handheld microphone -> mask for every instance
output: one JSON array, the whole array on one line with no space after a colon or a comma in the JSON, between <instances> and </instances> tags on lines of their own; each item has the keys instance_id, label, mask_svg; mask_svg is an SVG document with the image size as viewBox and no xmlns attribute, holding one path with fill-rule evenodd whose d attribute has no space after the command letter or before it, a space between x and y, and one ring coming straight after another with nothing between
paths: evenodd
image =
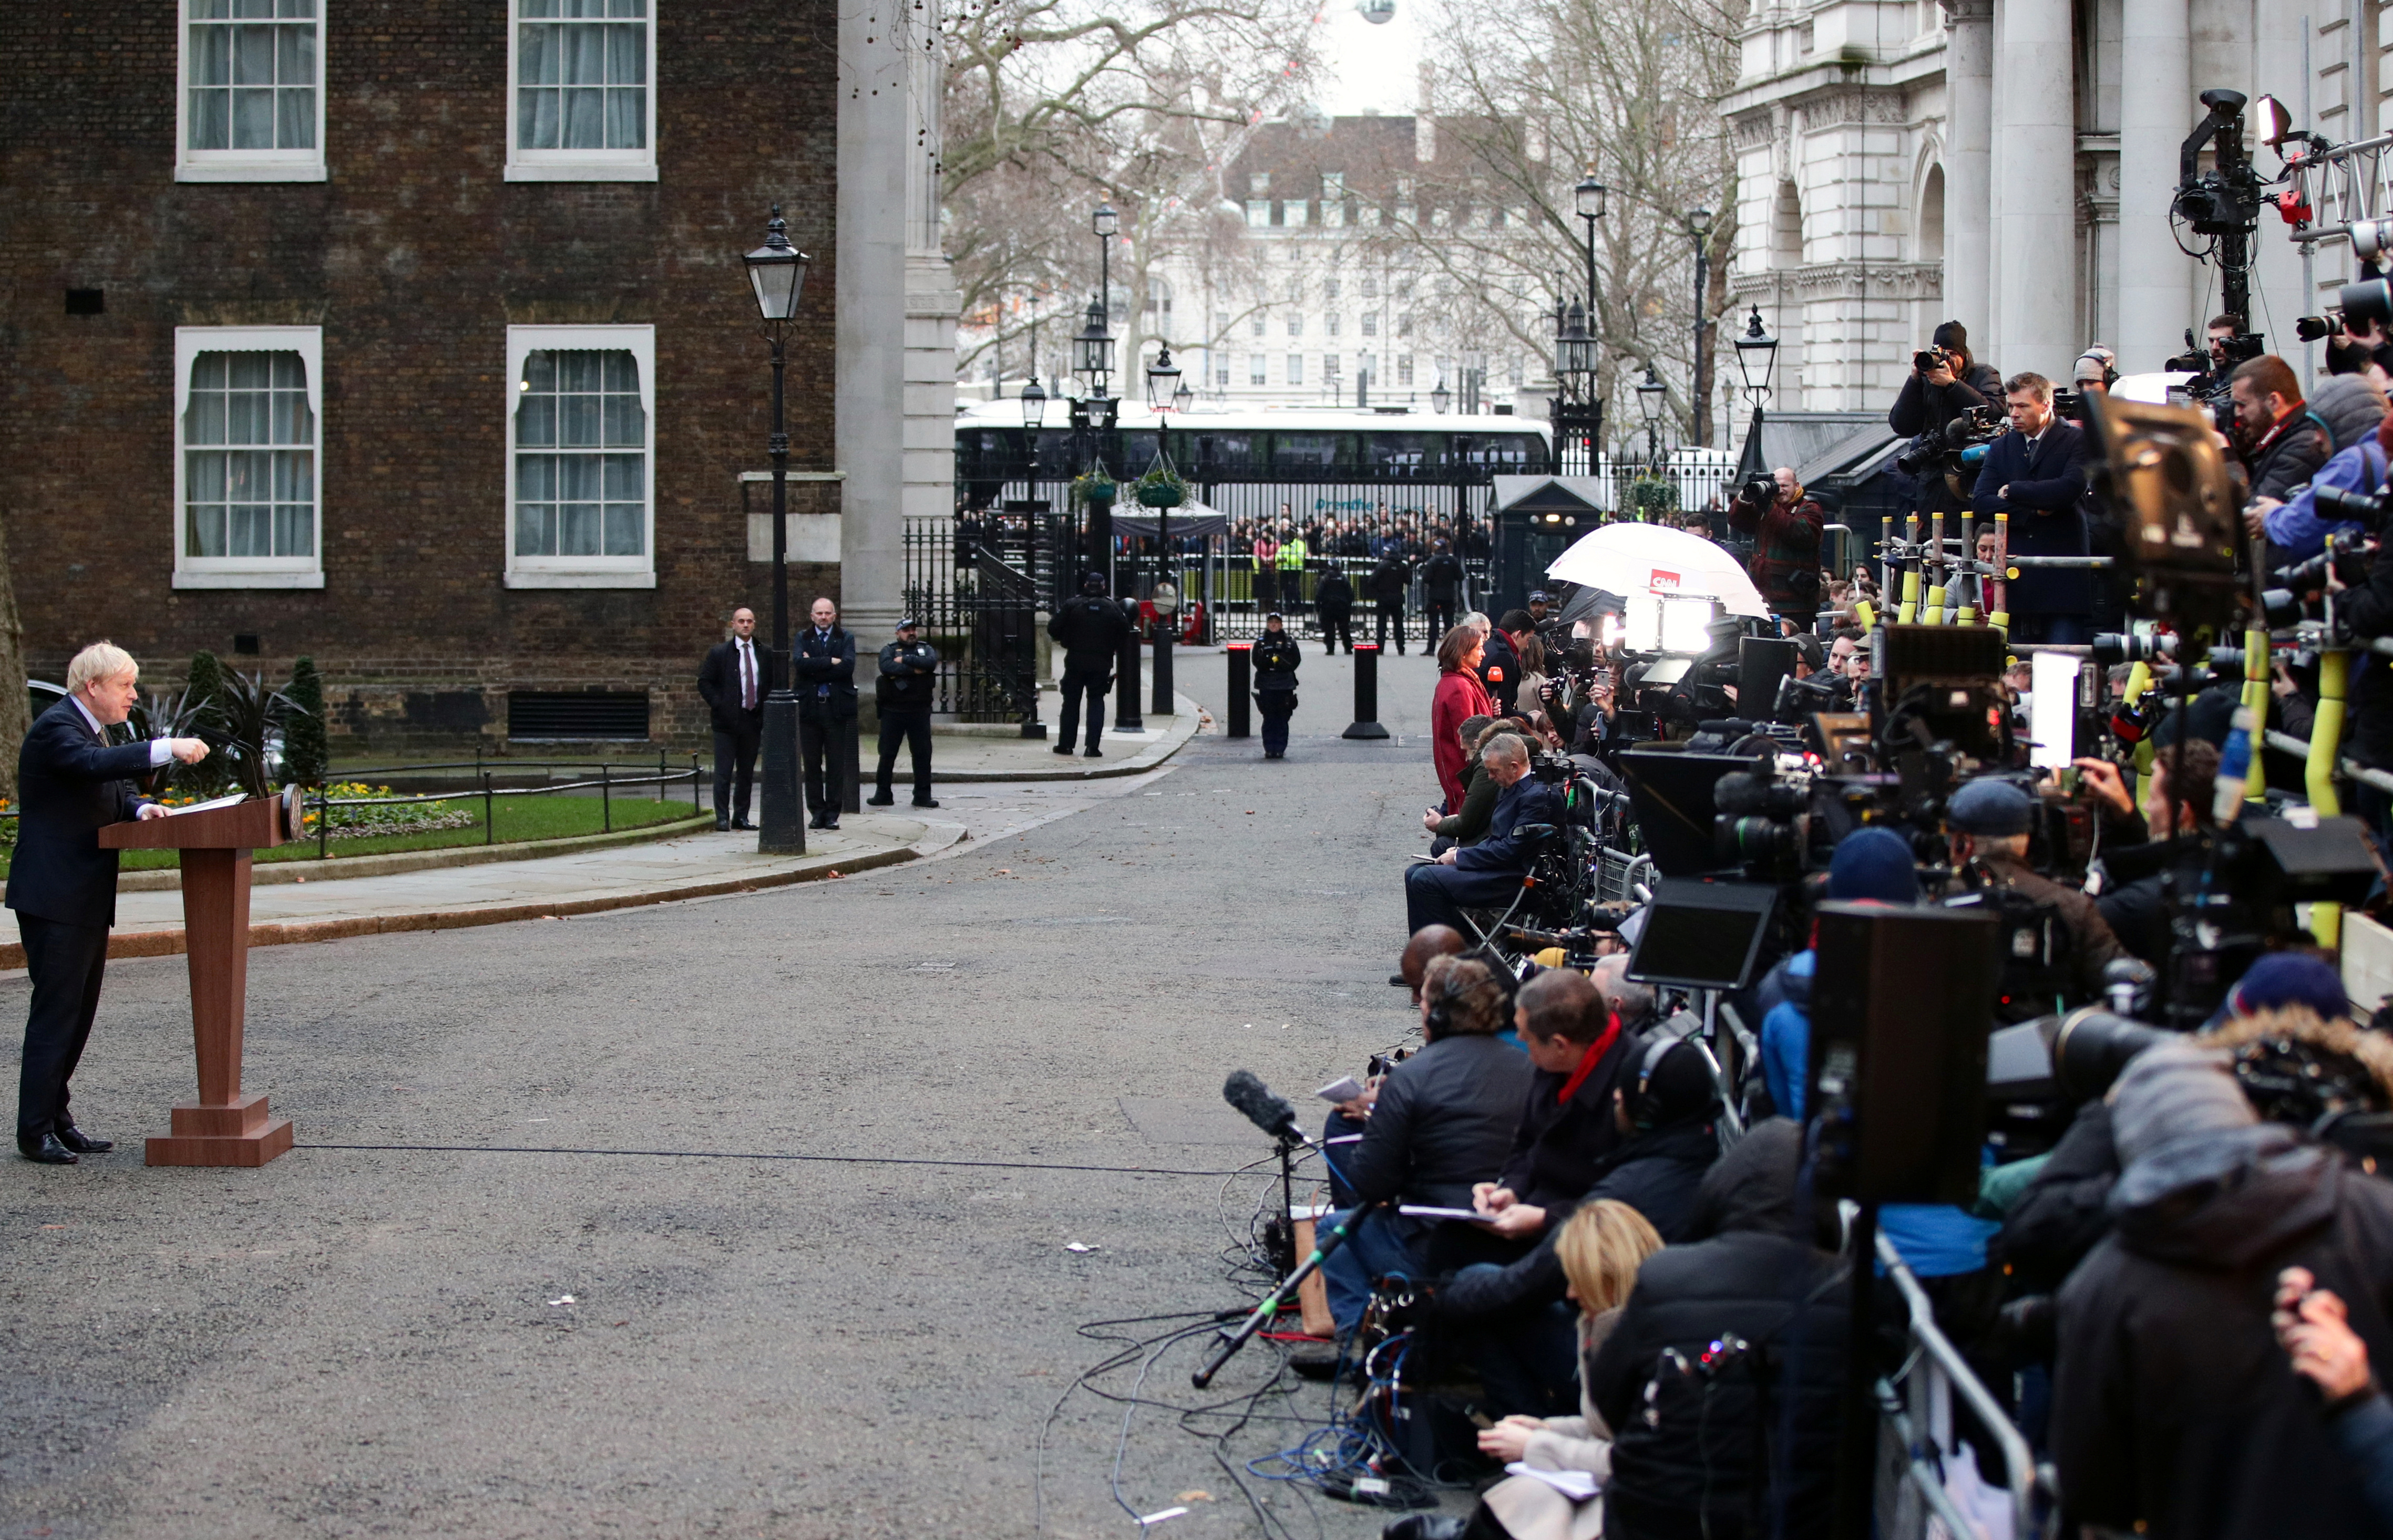
<instances>
[{"instance_id":1,"label":"handheld microphone","mask_svg":"<svg viewBox=\"0 0 2393 1540\"><path fill-rule=\"evenodd\" d=\"M1307 1139L1291 1103L1275 1094L1251 1071L1241 1069L1233 1072L1224 1082L1223 1093L1226 1102L1262 1130L1274 1137L1302 1142Z\"/></svg>"}]
</instances>

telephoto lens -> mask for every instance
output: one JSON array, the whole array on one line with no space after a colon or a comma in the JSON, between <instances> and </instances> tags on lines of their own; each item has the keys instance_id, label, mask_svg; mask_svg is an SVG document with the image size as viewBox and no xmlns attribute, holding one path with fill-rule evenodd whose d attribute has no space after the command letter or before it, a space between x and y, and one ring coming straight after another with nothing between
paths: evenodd
<instances>
[{"instance_id":1,"label":"telephoto lens","mask_svg":"<svg viewBox=\"0 0 2393 1540\"><path fill-rule=\"evenodd\" d=\"M2393 283L2381 277L2342 286L2338 294L2338 307L2347 328L2352 323L2373 324L2381 329L2393 320Z\"/></svg>"},{"instance_id":2,"label":"telephoto lens","mask_svg":"<svg viewBox=\"0 0 2393 1540\"><path fill-rule=\"evenodd\" d=\"M2182 1035L2089 1006L2071 1012L2061 1019L2051 1043L2054 1080L2071 1101L2084 1102L2104 1094L2131 1060L2155 1043L2178 1038Z\"/></svg>"},{"instance_id":3,"label":"telephoto lens","mask_svg":"<svg viewBox=\"0 0 2393 1540\"><path fill-rule=\"evenodd\" d=\"M2319 341L2341 331L2341 318L2333 316L2304 316L2296 319L2295 329L2298 339L2307 342Z\"/></svg>"}]
</instances>

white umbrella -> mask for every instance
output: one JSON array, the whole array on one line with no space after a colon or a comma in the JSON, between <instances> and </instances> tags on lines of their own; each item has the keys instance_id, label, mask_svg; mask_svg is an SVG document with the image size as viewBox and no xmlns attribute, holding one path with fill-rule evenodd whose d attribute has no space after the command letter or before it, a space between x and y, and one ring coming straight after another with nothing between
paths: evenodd
<instances>
[{"instance_id":1,"label":"white umbrella","mask_svg":"<svg viewBox=\"0 0 2393 1540\"><path fill-rule=\"evenodd\" d=\"M1769 610L1749 577L1730 553L1709 541L1665 526L1620 521L1605 526L1578 540L1548 567L1548 577L1623 595L1693 596L1718 599L1727 613L1763 618Z\"/></svg>"}]
</instances>

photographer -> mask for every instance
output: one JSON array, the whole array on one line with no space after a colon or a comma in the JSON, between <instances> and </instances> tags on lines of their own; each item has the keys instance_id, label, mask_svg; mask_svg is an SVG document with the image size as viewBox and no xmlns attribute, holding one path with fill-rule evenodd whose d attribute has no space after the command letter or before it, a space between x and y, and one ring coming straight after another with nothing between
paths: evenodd
<instances>
[{"instance_id":1,"label":"photographer","mask_svg":"<svg viewBox=\"0 0 2393 1540\"><path fill-rule=\"evenodd\" d=\"M2335 511L2321 511L2315 498L2319 488L2370 493L2385 483L2388 458L2376 437L2389 408L2385 392L2366 374L2337 374L2321 386L2310 406L2334 436L2335 452L2287 502L2256 495L2245 515L2250 534L2266 536L2271 545L2271 566L2296 562L2320 554L2329 532L2361 533L2365 527Z\"/></svg>"},{"instance_id":2,"label":"photographer","mask_svg":"<svg viewBox=\"0 0 2393 1540\"><path fill-rule=\"evenodd\" d=\"M2002 392L1998 374L1991 366L1975 362L1968 351L1966 329L1955 320L1938 325L1931 347L1915 355L1914 367L1887 418L1891 431L1911 437L1916 449L1932 443L1947 424L1971 408L1991 404ZM1967 506L1941 472L1931 470L1920 478L1915 510L1924 517L1934 512L1959 513Z\"/></svg>"},{"instance_id":3,"label":"photographer","mask_svg":"<svg viewBox=\"0 0 2393 1540\"><path fill-rule=\"evenodd\" d=\"M1815 620L1820 598L1819 550L1826 516L1819 503L1807 498L1791 467L1781 466L1766 476L1757 475L1742 488L1727 510L1730 528L1754 540L1753 553L1746 566L1772 615L1809 628Z\"/></svg>"},{"instance_id":4,"label":"photographer","mask_svg":"<svg viewBox=\"0 0 2393 1540\"><path fill-rule=\"evenodd\" d=\"M1992 777L1981 777L1963 784L1948 803L1947 819L1953 869L1968 887L2002 891L2053 913L2069 938L2067 976L2062 982L2063 1008L2102 999L2104 965L2129 954L2103 920L2091 897L2038 874L2025 863L2030 831L2037 814L2037 801L2015 783ZM2054 1008L2055 1001L2025 998L1998 1003L1997 1021L2027 1020Z\"/></svg>"},{"instance_id":5,"label":"photographer","mask_svg":"<svg viewBox=\"0 0 2393 1540\"><path fill-rule=\"evenodd\" d=\"M2076 426L2054 417L2051 383L2040 374L2021 372L2006 383L2011 429L1990 445L1977 478L1974 506L1981 515L2008 514L2007 555L2015 556L2084 556L2089 554L2087 528L2080 506L2087 491L2084 435ZM2011 638L2031 644L2082 645L2090 639L2089 619L2094 598L2087 569L2026 568L2007 586Z\"/></svg>"},{"instance_id":6,"label":"photographer","mask_svg":"<svg viewBox=\"0 0 2393 1540\"><path fill-rule=\"evenodd\" d=\"M2269 354L2237 365L2229 380L2241 436L2249 447L2243 452L2251 485L2246 516L2256 534L2260 521L2248 512L2252 503L2284 502L2295 488L2308 483L2330 455L2332 436L2324 420L2306 406L2297 376L2282 359Z\"/></svg>"},{"instance_id":7,"label":"photographer","mask_svg":"<svg viewBox=\"0 0 2393 1540\"><path fill-rule=\"evenodd\" d=\"M2174 747L2155 753L2142 808L2136 810L2120 769L2107 761L2088 758L2073 762L2104 819L2106 847L2101 860L2109 883L2097 901L2098 913L2130 953L2157 968L2165 962L2172 946L2164 901L2164 872L2173 857L2178 863L2180 893L2195 892L2206 848L2192 838L2212 826L2210 813L2220 753L2212 742L2193 739L2183 749L2184 786L2179 790L2173 781L2180 757Z\"/></svg>"}]
</instances>

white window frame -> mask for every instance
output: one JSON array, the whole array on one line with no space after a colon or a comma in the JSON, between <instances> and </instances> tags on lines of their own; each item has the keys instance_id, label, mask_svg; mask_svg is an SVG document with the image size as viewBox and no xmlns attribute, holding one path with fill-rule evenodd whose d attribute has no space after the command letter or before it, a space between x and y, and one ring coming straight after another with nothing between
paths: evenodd
<instances>
[{"instance_id":1,"label":"white window frame","mask_svg":"<svg viewBox=\"0 0 2393 1540\"><path fill-rule=\"evenodd\" d=\"M173 542L176 562L170 585L176 589L323 589L323 476L326 433L322 397L322 328L314 326L269 326L266 327L177 327L174 400ZM312 555L306 557L196 557L187 555L187 427L192 368L199 354L213 352L287 352L299 353L307 373L307 393L315 425L313 504L315 524Z\"/></svg>"},{"instance_id":2,"label":"white window frame","mask_svg":"<svg viewBox=\"0 0 2393 1540\"><path fill-rule=\"evenodd\" d=\"M177 0L176 181L209 183L321 182L327 179L325 155L328 11L333 0L317 0L315 62L316 66L314 148L303 150L195 150L190 144L190 0Z\"/></svg>"},{"instance_id":3,"label":"white window frame","mask_svg":"<svg viewBox=\"0 0 2393 1540\"><path fill-rule=\"evenodd\" d=\"M512 182L657 181L658 8L664 0L648 0L645 24L647 46L645 148L641 150L604 150L524 149L519 146L519 46L521 27L520 0L504 0L507 32L504 181Z\"/></svg>"},{"instance_id":4,"label":"white window frame","mask_svg":"<svg viewBox=\"0 0 2393 1540\"><path fill-rule=\"evenodd\" d=\"M508 326L503 389L504 396L504 505L502 530L505 587L513 589L656 588L656 437L655 327L651 324L597 324L578 326ZM640 375L640 392L645 419L644 472L646 517L642 555L635 556L519 556L516 552L517 414L521 380L529 353L537 350L620 350L632 352Z\"/></svg>"}]
</instances>

